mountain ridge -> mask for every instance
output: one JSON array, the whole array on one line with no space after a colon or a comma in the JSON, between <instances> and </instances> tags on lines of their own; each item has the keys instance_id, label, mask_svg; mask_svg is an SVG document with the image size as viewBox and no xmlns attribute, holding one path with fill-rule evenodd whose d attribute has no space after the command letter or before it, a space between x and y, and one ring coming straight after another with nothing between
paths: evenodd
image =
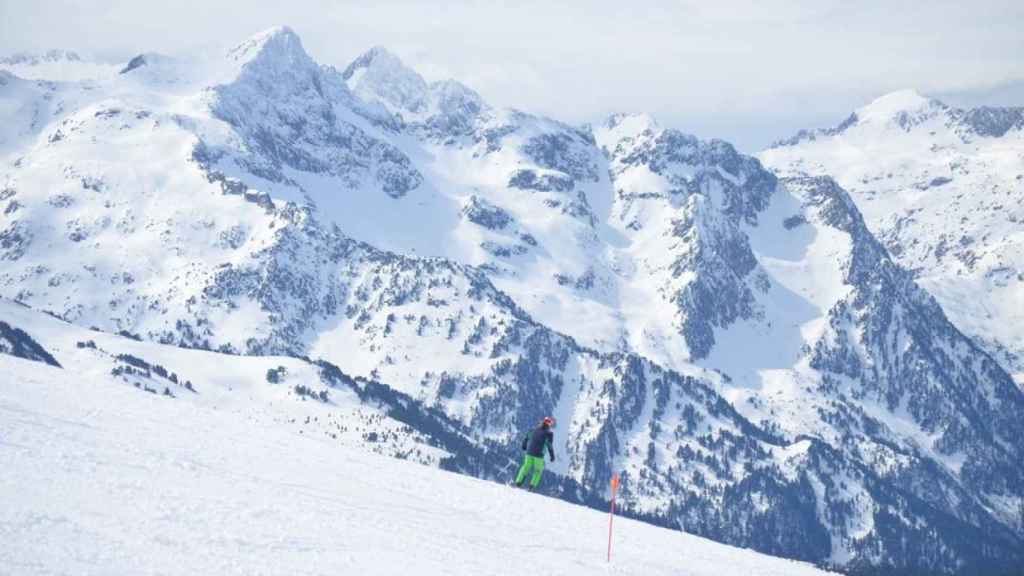
<instances>
[{"instance_id":1,"label":"mountain ridge","mask_svg":"<svg viewBox=\"0 0 1024 576\"><path fill-rule=\"evenodd\" d=\"M970 108L961 108L947 105L938 99L925 96L913 89L906 89L885 94L855 111L843 121L831 128L817 129L801 129L794 136L773 142L768 149L795 145L822 137L836 136L858 123L867 121L894 122L905 130L911 129L918 121L939 115L947 116L949 125L962 124L963 128L961 137L966 139L973 135L984 137L1002 137L1012 130L1024 129L1024 106L981 106Z\"/></svg>"},{"instance_id":2,"label":"mountain ridge","mask_svg":"<svg viewBox=\"0 0 1024 576\"><path fill-rule=\"evenodd\" d=\"M914 272L920 282L934 293L953 320L1024 382L1024 335L1017 330L1024 267L1019 232L1024 173L1024 108L981 107L967 110L948 106L937 100L919 97L917 109L893 109L885 122L862 122L857 113L836 128L803 133L760 154L761 160L780 175L833 175L855 198L871 228L901 264Z\"/></svg>"}]
</instances>

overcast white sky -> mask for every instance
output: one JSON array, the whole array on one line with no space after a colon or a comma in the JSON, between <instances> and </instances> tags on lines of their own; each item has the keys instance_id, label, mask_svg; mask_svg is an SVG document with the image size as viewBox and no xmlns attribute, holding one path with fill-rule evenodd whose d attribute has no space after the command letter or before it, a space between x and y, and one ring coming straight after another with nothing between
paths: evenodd
<instances>
[{"instance_id":1,"label":"overcast white sky","mask_svg":"<svg viewBox=\"0 0 1024 576\"><path fill-rule=\"evenodd\" d=\"M464 82L497 106L511 106L573 122L593 121L612 111L648 111L665 124L705 137L724 137L750 153L801 128L836 124L855 108L888 91L911 87L954 103L1024 105L1024 1L949 1L721 0L540 2L360 2L231 0L93 1L45 0L0 0L0 54L62 47L103 58L125 59L142 50L178 54L202 47L225 47L273 25L288 24L300 35L307 50L318 62L343 66L374 44L386 46L431 80L449 76Z\"/></svg>"}]
</instances>

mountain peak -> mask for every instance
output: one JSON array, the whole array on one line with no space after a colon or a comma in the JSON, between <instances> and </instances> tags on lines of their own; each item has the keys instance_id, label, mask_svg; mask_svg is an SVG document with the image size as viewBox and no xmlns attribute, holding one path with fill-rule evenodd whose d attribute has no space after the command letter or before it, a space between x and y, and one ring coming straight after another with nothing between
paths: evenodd
<instances>
[{"instance_id":1,"label":"mountain peak","mask_svg":"<svg viewBox=\"0 0 1024 576\"><path fill-rule=\"evenodd\" d=\"M654 117L646 113L616 113L611 115L602 123L594 129L594 135L597 142L600 147L610 150L614 149L619 142L625 139L633 139L644 134L654 134L663 130Z\"/></svg>"},{"instance_id":2,"label":"mountain peak","mask_svg":"<svg viewBox=\"0 0 1024 576\"><path fill-rule=\"evenodd\" d=\"M859 119L867 121L875 120L888 121L899 116L908 114L913 115L925 114L930 110L936 108L945 108L941 102L923 95L914 89L903 89L886 94L874 100L869 104L857 110L856 114Z\"/></svg>"},{"instance_id":3,"label":"mountain peak","mask_svg":"<svg viewBox=\"0 0 1024 576\"><path fill-rule=\"evenodd\" d=\"M228 54L229 58L237 62L247 63L260 59L270 59L288 64L295 64L311 60L305 51L298 35L289 26L276 26L256 34L230 50Z\"/></svg>"},{"instance_id":4,"label":"mountain peak","mask_svg":"<svg viewBox=\"0 0 1024 576\"><path fill-rule=\"evenodd\" d=\"M350 63L342 75L349 89L361 99L371 102L379 102L393 110L420 112L427 106L428 84L417 72L409 67L397 56L383 47L375 46Z\"/></svg>"},{"instance_id":5,"label":"mountain peak","mask_svg":"<svg viewBox=\"0 0 1024 576\"><path fill-rule=\"evenodd\" d=\"M649 114L644 112L630 112L628 113L615 113L610 115L603 124L608 128L619 128L641 132L647 129L656 129L661 128L655 118Z\"/></svg>"},{"instance_id":6,"label":"mountain peak","mask_svg":"<svg viewBox=\"0 0 1024 576\"><path fill-rule=\"evenodd\" d=\"M386 48L378 45L371 48L358 57L347 67L343 73L343 77L348 80L353 76L357 74L359 70L373 67L396 68L404 68L411 72L415 73L406 66L400 58Z\"/></svg>"},{"instance_id":7,"label":"mountain peak","mask_svg":"<svg viewBox=\"0 0 1024 576\"><path fill-rule=\"evenodd\" d=\"M172 57L162 54L154 52L148 52L139 54L130 59L119 71L119 74L127 74L144 67L158 70L152 74L158 75L162 73L166 75L174 74L178 60Z\"/></svg>"}]
</instances>

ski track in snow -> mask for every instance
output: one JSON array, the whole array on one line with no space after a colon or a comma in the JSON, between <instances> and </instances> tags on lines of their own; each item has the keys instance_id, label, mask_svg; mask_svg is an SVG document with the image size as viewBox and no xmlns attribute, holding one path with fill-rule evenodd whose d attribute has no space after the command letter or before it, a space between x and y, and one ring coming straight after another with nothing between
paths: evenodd
<instances>
[{"instance_id":1,"label":"ski track in snow","mask_svg":"<svg viewBox=\"0 0 1024 576\"><path fill-rule=\"evenodd\" d=\"M605 562L607 516L599 512L501 486L255 424L237 414L139 392L131 388L0 355L0 456L5 472L0 478L0 574L517 574L528 570L552 574L795 575L824 573L808 565L770 557L622 518L616 519L613 563Z\"/></svg>"}]
</instances>

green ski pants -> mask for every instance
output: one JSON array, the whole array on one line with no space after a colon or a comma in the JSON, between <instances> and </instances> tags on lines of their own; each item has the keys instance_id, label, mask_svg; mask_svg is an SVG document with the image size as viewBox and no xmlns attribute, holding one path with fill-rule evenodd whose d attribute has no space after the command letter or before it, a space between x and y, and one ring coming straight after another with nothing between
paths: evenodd
<instances>
[{"instance_id":1,"label":"green ski pants","mask_svg":"<svg viewBox=\"0 0 1024 576\"><path fill-rule=\"evenodd\" d=\"M532 468L533 472L530 484L531 488L536 488L540 481L544 467L544 458L532 456L527 454L520 469L516 478L516 484L521 485Z\"/></svg>"}]
</instances>

